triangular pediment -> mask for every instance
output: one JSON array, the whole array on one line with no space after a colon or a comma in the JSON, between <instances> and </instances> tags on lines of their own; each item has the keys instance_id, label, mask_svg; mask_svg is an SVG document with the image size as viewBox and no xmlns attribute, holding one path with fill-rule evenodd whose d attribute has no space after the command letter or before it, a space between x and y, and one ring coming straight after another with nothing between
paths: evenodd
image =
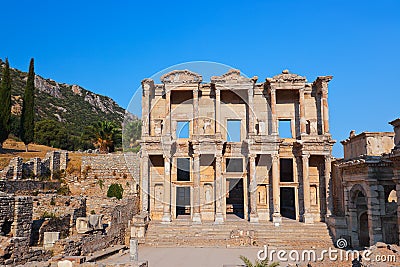
<instances>
[{"instance_id":1,"label":"triangular pediment","mask_svg":"<svg viewBox=\"0 0 400 267\"><path fill-rule=\"evenodd\" d=\"M201 83L202 81L202 76L196 73L189 70L175 70L161 76L161 79L160 77L162 83Z\"/></svg>"}]
</instances>

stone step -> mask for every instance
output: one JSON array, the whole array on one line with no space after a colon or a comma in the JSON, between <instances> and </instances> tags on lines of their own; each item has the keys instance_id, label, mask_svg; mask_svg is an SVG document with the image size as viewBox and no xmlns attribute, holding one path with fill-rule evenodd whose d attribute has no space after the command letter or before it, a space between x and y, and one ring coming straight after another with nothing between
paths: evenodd
<instances>
[{"instance_id":1,"label":"stone step","mask_svg":"<svg viewBox=\"0 0 400 267\"><path fill-rule=\"evenodd\" d=\"M177 246L200 247L208 247L219 246L217 247L254 246L267 245L271 247L296 249L307 248L325 248L333 245L327 226L323 223L316 223L312 225L308 225L294 221L284 221L281 226L276 227L271 223L252 224L246 221L226 222L221 225L215 225L212 223L204 223L200 225L194 225L189 221L175 221L167 225L152 221L149 225L144 242L144 246L171 247ZM231 239L232 234L234 235Z\"/></svg>"}]
</instances>

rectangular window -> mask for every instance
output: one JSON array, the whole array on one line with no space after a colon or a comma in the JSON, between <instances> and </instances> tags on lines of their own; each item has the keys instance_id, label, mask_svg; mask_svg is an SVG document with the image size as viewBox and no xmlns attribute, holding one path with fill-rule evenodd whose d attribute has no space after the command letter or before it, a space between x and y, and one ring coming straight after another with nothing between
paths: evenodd
<instances>
[{"instance_id":1,"label":"rectangular window","mask_svg":"<svg viewBox=\"0 0 400 267\"><path fill-rule=\"evenodd\" d=\"M280 181L283 182L294 182L293 169L293 159L289 159L281 158L280 161Z\"/></svg>"},{"instance_id":2,"label":"rectangular window","mask_svg":"<svg viewBox=\"0 0 400 267\"><path fill-rule=\"evenodd\" d=\"M190 181L190 158L178 158L177 161L177 181Z\"/></svg>"},{"instance_id":3,"label":"rectangular window","mask_svg":"<svg viewBox=\"0 0 400 267\"><path fill-rule=\"evenodd\" d=\"M283 119L281 120L279 120L279 127L278 132L279 130L279 136L282 138L292 138L291 124L291 120Z\"/></svg>"},{"instance_id":4,"label":"rectangular window","mask_svg":"<svg viewBox=\"0 0 400 267\"><path fill-rule=\"evenodd\" d=\"M240 142L241 140L241 120L228 120L227 123L227 141L232 142Z\"/></svg>"},{"instance_id":5,"label":"rectangular window","mask_svg":"<svg viewBox=\"0 0 400 267\"><path fill-rule=\"evenodd\" d=\"M226 172L243 172L243 159L241 158L227 158L226 161Z\"/></svg>"},{"instance_id":6,"label":"rectangular window","mask_svg":"<svg viewBox=\"0 0 400 267\"><path fill-rule=\"evenodd\" d=\"M190 122L188 121L178 121L177 123L176 134L177 138L189 138L189 130Z\"/></svg>"}]
</instances>

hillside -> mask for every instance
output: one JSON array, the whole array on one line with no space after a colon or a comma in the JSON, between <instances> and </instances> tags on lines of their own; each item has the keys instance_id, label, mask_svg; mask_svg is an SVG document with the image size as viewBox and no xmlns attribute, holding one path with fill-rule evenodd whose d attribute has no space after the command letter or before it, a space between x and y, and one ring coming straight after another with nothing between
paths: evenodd
<instances>
[{"instance_id":1,"label":"hillside","mask_svg":"<svg viewBox=\"0 0 400 267\"><path fill-rule=\"evenodd\" d=\"M36 74L35 81L35 121L52 120L57 122L68 130L68 134L72 136L78 137L82 135L86 127L98 121L102 121L106 120L115 122L118 126L123 121L125 110L109 97L96 94L85 89L77 85L71 85L63 83L59 83L53 80L44 78ZM22 108L22 98L27 78L27 73L13 68L11 61L10 70L12 81L12 133L17 136L19 123L19 118ZM1 79L4 63L0 58L0 77Z\"/></svg>"}]
</instances>

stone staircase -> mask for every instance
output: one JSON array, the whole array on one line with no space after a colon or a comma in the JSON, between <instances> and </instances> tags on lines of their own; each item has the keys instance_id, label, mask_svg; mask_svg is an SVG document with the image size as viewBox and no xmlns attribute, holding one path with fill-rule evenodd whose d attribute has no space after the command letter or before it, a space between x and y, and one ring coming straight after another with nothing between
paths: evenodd
<instances>
[{"instance_id":1,"label":"stone staircase","mask_svg":"<svg viewBox=\"0 0 400 267\"><path fill-rule=\"evenodd\" d=\"M145 238L142 242L144 246L163 247L249 247L254 246L261 247L265 245L272 249L296 249L300 250L307 249L327 249L334 246L332 239L325 223L318 222L312 225L308 225L295 221L284 219L282 223L279 227L275 227L271 222L265 222L257 224L252 224L246 221L228 221L220 225L215 225L212 223L204 223L200 225L192 224L192 221L180 220L173 221L169 224L162 224L156 221L150 222Z\"/></svg>"}]
</instances>

